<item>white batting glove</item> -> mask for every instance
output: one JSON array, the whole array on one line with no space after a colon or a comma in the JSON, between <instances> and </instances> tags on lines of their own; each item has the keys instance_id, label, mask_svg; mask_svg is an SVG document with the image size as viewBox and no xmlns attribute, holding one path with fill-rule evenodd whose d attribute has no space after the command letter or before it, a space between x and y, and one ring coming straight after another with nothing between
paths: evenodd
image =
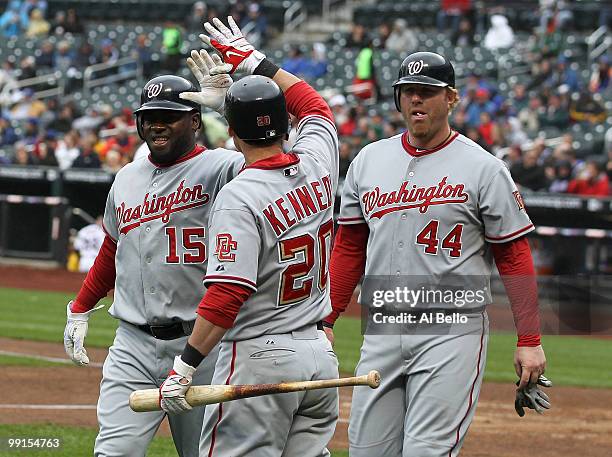
<instances>
[{"instance_id":1,"label":"white batting glove","mask_svg":"<svg viewBox=\"0 0 612 457\"><path fill-rule=\"evenodd\" d=\"M89 361L84 345L84 340L86 336L88 328L88 321L90 314L104 307L104 305L100 305L84 313L72 313L70 306L74 302L70 301L67 306L67 322L64 333L64 346L66 353L69 357L76 365L81 366L87 365Z\"/></svg>"},{"instance_id":2,"label":"white batting glove","mask_svg":"<svg viewBox=\"0 0 612 457\"><path fill-rule=\"evenodd\" d=\"M191 385L193 375L197 369L185 363L180 356L176 356L174 360L174 365L167 378L162 384L159 390L160 394L160 406L165 412L173 414L179 414L191 410L192 406L186 401L185 395Z\"/></svg>"},{"instance_id":3,"label":"white batting glove","mask_svg":"<svg viewBox=\"0 0 612 457\"><path fill-rule=\"evenodd\" d=\"M232 68L231 64L224 64L219 56L215 54L211 57L206 50L191 50L191 57L187 58L187 64L200 86L200 92L183 92L179 94L180 98L194 102L214 110L223 115L225 95L233 81L229 74ZM215 70L215 74L211 76L211 70Z\"/></svg>"},{"instance_id":4,"label":"white batting glove","mask_svg":"<svg viewBox=\"0 0 612 457\"><path fill-rule=\"evenodd\" d=\"M237 71L251 75L266 56L262 53L254 48L246 39L232 17L228 16L229 29L217 18L212 19L213 25L207 22L204 25L205 30L209 33L210 37L204 34L199 35L200 39L207 45L215 48L222 55L224 63L232 65L230 73Z\"/></svg>"}]
</instances>

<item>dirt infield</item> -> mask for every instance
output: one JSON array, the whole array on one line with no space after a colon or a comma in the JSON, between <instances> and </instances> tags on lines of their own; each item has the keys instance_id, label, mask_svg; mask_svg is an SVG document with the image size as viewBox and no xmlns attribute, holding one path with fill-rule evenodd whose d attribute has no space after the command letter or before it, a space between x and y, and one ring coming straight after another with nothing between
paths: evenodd
<instances>
[{"instance_id":1,"label":"dirt infield","mask_svg":"<svg viewBox=\"0 0 612 457\"><path fill-rule=\"evenodd\" d=\"M549 391L554 407L543 417L530 412L523 419L516 416L513 406L514 390L511 384L486 383L483 389L477 412L464 446L462 457L512 457L536 454L540 457L580 456L585 457L608 457L612 448L612 390L556 387ZM96 427L95 406L101 374L100 367L80 368L68 366L50 368L4 367L0 379L0 391L11 393L0 400L0 423L50 423L91 427ZM84 275L54 270L34 270L22 267L4 267L0 268L0 286L75 292L79 287ZM0 339L0 350L53 357L64 357L63 346L56 344ZM341 417L331 448L345 448L347 441L347 422L350 404L350 389L341 389ZM103 362L106 350L90 349L91 362ZM57 407L28 409L28 405L57 405ZM167 426L161 432L167 434Z\"/></svg>"}]
</instances>

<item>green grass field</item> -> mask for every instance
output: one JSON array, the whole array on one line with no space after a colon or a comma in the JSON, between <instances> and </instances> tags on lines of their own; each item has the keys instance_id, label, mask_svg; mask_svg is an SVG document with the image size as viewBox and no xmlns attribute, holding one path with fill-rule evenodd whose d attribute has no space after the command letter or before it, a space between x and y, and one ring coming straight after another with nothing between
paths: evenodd
<instances>
[{"instance_id":1,"label":"green grass field","mask_svg":"<svg viewBox=\"0 0 612 457\"><path fill-rule=\"evenodd\" d=\"M0 337L5 337L61 343L66 319L65 306L71 296L63 293L44 292L10 289L0 289L0 310L2 317L0 324ZM609 368L612 364L612 353L609 341L587 338L563 336L544 336L543 341L548 363L547 374L557 386L571 386L612 388L612 379L609 375ZM38 457L50 457L91 455L91 448L96 430L46 425L0 425L0 439L13 436L61 437L64 444L62 451L43 451L32 454L7 451L0 440L0 456L32 455ZM493 334L490 338L485 380L497 382L514 382L516 378L512 363L516 336L511 334ZM335 348L340 361L340 368L343 373L352 373L358 360L361 339L359 319L345 317L339 320L335 327ZM94 314L91 319L86 345L92 347L108 347L112 342L117 322L104 309ZM18 365L37 366L48 366L54 363L29 358L0 355L0 366ZM169 438L158 437L154 442L148 456L175 455L173 444ZM335 457L347 457L347 451L337 451L331 454ZM107 298L104 303L111 304Z\"/></svg>"}]
</instances>

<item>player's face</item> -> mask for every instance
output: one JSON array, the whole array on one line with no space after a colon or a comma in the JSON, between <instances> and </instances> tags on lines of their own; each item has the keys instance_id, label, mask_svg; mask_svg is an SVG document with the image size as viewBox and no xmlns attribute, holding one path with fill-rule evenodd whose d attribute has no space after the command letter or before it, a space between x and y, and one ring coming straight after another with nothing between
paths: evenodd
<instances>
[{"instance_id":1,"label":"player's face","mask_svg":"<svg viewBox=\"0 0 612 457\"><path fill-rule=\"evenodd\" d=\"M400 91L400 104L403 117L406 122L411 137L419 143L418 146L426 147L431 146L430 142L435 142L438 136L446 136L448 132L449 99L446 88L434 86L415 84L406 84L401 86Z\"/></svg>"},{"instance_id":2,"label":"player's face","mask_svg":"<svg viewBox=\"0 0 612 457\"><path fill-rule=\"evenodd\" d=\"M143 112L140 117L141 119L143 136L151 152L152 157L156 163L170 163L175 161L183 155L191 151L195 145L195 132L199 125L199 114L195 112L188 112L164 110L149 110Z\"/></svg>"}]
</instances>

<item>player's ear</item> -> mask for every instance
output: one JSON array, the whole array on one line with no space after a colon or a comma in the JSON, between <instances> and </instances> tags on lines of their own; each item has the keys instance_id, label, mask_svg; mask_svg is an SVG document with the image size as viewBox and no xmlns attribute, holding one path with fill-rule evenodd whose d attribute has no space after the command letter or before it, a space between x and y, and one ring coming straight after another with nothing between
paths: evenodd
<instances>
[{"instance_id":1,"label":"player's ear","mask_svg":"<svg viewBox=\"0 0 612 457\"><path fill-rule=\"evenodd\" d=\"M202 125L202 121L200 113L196 112L194 112L191 119L192 121L192 128L196 131L200 129Z\"/></svg>"}]
</instances>

